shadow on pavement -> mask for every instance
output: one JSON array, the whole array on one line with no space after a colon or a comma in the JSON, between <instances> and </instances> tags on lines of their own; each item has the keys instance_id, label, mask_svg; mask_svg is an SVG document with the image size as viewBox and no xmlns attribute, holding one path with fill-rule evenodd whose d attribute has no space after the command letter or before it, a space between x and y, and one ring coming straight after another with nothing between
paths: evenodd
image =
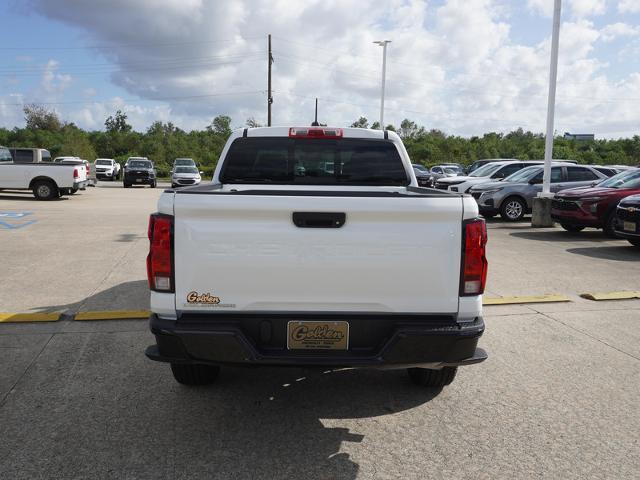
<instances>
[{"instance_id":1,"label":"shadow on pavement","mask_svg":"<svg viewBox=\"0 0 640 480\"><path fill-rule=\"evenodd\" d=\"M630 261L640 262L640 251L636 248L630 245L626 246L622 245L620 246L608 246L596 247L574 248L567 249L567 252L599 259L619 261L627 262Z\"/></svg>"},{"instance_id":2,"label":"shadow on pavement","mask_svg":"<svg viewBox=\"0 0 640 480\"><path fill-rule=\"evenodd\" d=\"M577 233L573 233L560 230L547 230L543 231L537 231L517 232L511 233L508 235L529 240L544 241L575 242L588 242L592 243L596 242L600 243L615 240L607 237L599 230L595 230L585 231Z\"/></svg>"},{"instance_id":3,"label":"shadow on pavement","mask_svg":"<svg viewBox=\"0 0 640 480\"><path fill-rule=\"evenodd\" d=\"M17 201L24 201L41 202L36 199L30 191L23 191L24 195L21 195L16 192L13 192L7 195L6 190L1 192L0 193L0 201L4 200ZM63 196L56 199L50 200L48 201L65 201L69 199L67 196Z\"/></svg>"},{"instance_id":4,"label":"shadow on pavement","mask_svg":"<svg viewBox=\"0 0 640 480\"><path fill-rule=\"evenodd\" d=\"M56 311L72 314L80 311L129 310L148 310L150 307L150 294L146 280L124 282L120 284L98 292L76 302L66 304L35 307L29 310L36 312L49 312ZM119 241L129 241L120 239Z\"/></svg>"}]
</instances>

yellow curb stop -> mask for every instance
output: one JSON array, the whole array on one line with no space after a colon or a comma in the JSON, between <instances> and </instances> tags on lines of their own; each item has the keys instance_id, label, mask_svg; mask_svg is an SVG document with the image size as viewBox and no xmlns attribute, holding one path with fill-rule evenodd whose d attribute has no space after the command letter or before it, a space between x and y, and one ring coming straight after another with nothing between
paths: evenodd
<instances>
[{"instance_id":1,"label":"yellow curb stop","mask_svg":"<svg viewBox=\"0 0 640 480\"><path fill-rule=\"evenodd\" d=\"M59 320L61 314L59 312L47 313L8 313L0 313L0 323L15 323L38 322L54 322Z\"/></svg>"},{"instance_id":2,"label":"yellow curb stop","mask_svg":"<svg viewBox=\"0 0 640 480\"><path fill-rule=\"evenodd\" d=\"M617 292L600 292L584 293L580 294L580 297L590 300L596 301L611 300L640 299L640 291L621 291Z\"/></svg>"},{"instance_id":3,"label":"yellow curb stop","mask_svg":"<svg viewBox=\"0 0 640 480\"><path fill-rule=\"evenodd\" d=\"M94 311L80 312L76 314L74 320L79 321L106 320L131 319L149 319L150 311L133 310L131 311Z\"/></svg>"},{"instance_id":4,"label":"yellow curb stop","mask_svg":"<svg viewBox=\"0 0 640 480\"><path fill-rule=\"evenodd\" d=\"M517 304L540 303L565 302L571 302L570 298L564 295L540 295L538 296L522 296L500 297L495 297L483 298L483 305L487 306L492 305L510 305Z\"/></svg>"}]
</instances>

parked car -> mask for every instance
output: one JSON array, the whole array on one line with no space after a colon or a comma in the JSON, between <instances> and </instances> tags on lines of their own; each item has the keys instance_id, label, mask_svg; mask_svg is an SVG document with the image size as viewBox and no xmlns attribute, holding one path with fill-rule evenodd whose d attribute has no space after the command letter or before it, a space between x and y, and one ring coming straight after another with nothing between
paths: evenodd
<instances>
[{"instance_id":1,"label":"parked car","mask_svg":"<svg viewBox=\"0 0 640 480\"><path fill-rule=\"evenodd\" d=\"M112 181L117 180L120 176L121 168L120 164L113 159L105 158L97 158L95 162L96 174L97 178L100 179L110 180Z\"/></svg>"},{"instance_id":2,"label":"parked car","mask_svg":"<svg viewBox=\"0 0 640 480\"><path fill-rule=\"evenodd\" d=\"M176 167L181 166L198 168L195 162L192 158L184 157L180 157L182 158L176 158L174 161L171 171L172 174L176 168Z\"/></svg>"},{"instance_id":3,"label":"parked car","mask_svg":"<svg viewBox=\"0 0 640 480\"><path fill-rule=\"evenodd\" d=\"M619 237L627 239L633 246L640 247L640 195L632 195L621 200L617 207L616 212L615 234Z\"/></svg>"},{"instance_id":4,"label":"parked car","mask_svg":"<svg viewBox=\"0 0 640 480\"><path fill-rule=\"evenodd\" d=\"M513 161L517 159L481 159L473 162L466 170L466 174L469 175L481 167L489 163L505 161L509 161L509 160Z\"/></svg>"},{"instance_id":5,"label":"parked car","mask_svg":"<svg viewBox=\"0 0 640 480\"><path fill-rule=\"evenodd\" d=\"M48 150L40 148L8 148L15 164L30 163L46 163L52 161L50 153Z\"/></svg>"},{"instance_id":6,"label":"parked car","mask_svg":"<svg viewBox=\"0 0 640 480\"><path fill-rule=\"evenodd\" d=\"M431 168L430 171L432 177L435 184L439 179L444 178L451 177L455 177L460 175L459 171L451 167L444 166L438 165Z\"/></svg>"},{"instance_id":7,"label":"parked car","mask_svg":"<svg viewBox=\"0 0 640 480\"><path fill-rule=\"evenodd\" d=\"M87 183L86 168L82 162L76 164L57 163L50 162L50 156L42 155L43 149L13 149L17 150L30 150L32 162L26 162L27 157L26 153L15 157L7 147L0 147L0 189L15 190L31 190L35 198L39 200L48 200L55 199L68 192L86 188ZM14 158L20 158L17 163ZM41 160L48 157L48 161Z\"/></svg>"},{"instance_id":8,"label":"parked car","mask_svg":"<svg viewBox=\"0 0 640 480\"><path fill-rule=\"evenodd\" d=\"M226 142L211 183L162 193L149 224L150 249L147 264L151 308L150 327L157 341L145 351L150 359L169 363L176 381L197 386L215 381L221 365L408 368L409 378L419 385L441 388L452 382L458 366L481 362L488 355L476 346L484 330L481 308L487 265L485 256L486 226L470 196L417 188L406 150L396 132L327 127L268 127L235 131ZM345 159L331 174L324 169L327 156Z\"/></svg>"},{"instance_id":9,"label":"parked car","mask_svg":"<svg viewBox=\"0 0 640 480\"><path fill-rule=\"evenodd\" d=\"M128 188L134 185L148 185L152 188L156 188L156 171L152 161L151 161L145 157L130 157L125 164L123 175L123 184L124 188Z\"/></svg>"},{"instance_id":10,"label":"parked car","mask_svg":"<svg viewBox=\"0 0 640 480\"><path fill-rule=\"evenodd\" d=\"M92 168L91 163L87 160L72 156L62 156L54 158L54 163L79 164L83 164L86 170L87 186L95 187L97 183L97 178L95 172L95 168ZM71 195L76 193L78 189L67 189L63 193Z\"/></svg>"},{"instance_id":11,"label":"parked car","mask_svg":"<svg viewBox=\"0 0 640 480\"><path fill-rule=\"evenodd\" d=\"M480 213L486 217L492 217L499 213L504 220L511 221L518 221L531 212L533 199L542 190L543 166L538 165L525 168L500 181L488 182L473 186L469 192L478 202ZM608 177L591 167L553 162L551 170L551 191L556 192L565 188L592 185L594 181L599 181Z\"/></svg>"},{"instance_id":12,"label":"parked car","mask_svg":"<svg viewBox=\"0 0 640 480\"><path fill-rule=\"evenodd\" d=\"M526 161L511 160L505 161L492 162L481 167L468 176L461 176L442 178L435 182L436 189L449 190L453 192L467 193L472 186L494 180L504 179L510 175L529 166L542 164L542 161Z\"/></svg>"},{"instance_id":13,"label":"parked car","mask_svg":"<svg viewBox=\"0 0 640 480\"><path fill-rule=\"evenodd\" d=\"M602 229L606 235L611 237L615 236L614 228L615 224L616 208L620 200L631 195L640 194L640 168L634 168L620 173L592 186L559 191L555 196L552 202L552 218L560 223L565 230L572 232L578 232L587 227Z\"/></svg>"},{"instance_id":14,"label":"parked car","mask_svg":"<svg viewBox=\"0 0 640 480\"><path fill-rule=\"evenodd\" d=\"M439 166L452 170L457 174L455 175L461 175L459 176L465 175L465 170L464 166L458 163L440 163Z\"/></svg>"},{"instance_id":15,"label":"parked car","mask_svg":"<svg viewBox=\"0 0 640 480\"><path fill-rule=\"evenodd\" d=\"M413 165L413 170L417 180L418 186L425 187L429 188L433 186L433 178L429 171L425 169L420 169Z\"/></svg>"},{"instance_id":16,"label":"parked car","mask_svg":"<svg viewBox=\"0 0 640 480\"><path fill-rule=\"evenodd\" d=\"M193 166L176 166L173 171L171 180L172 188L180 186L192 185L196 185L200 184L201 180L201 174L204 172L199 172L197 168Z\"/></svg>"}]
</instances>

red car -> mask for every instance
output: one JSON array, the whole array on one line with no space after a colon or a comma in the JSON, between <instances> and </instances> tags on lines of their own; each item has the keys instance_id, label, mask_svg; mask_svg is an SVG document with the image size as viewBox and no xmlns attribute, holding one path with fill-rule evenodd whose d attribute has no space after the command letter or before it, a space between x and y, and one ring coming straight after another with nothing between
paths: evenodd
<instances>
[{"instance_id":1,"label":"red car","mask_svg":"<svg viewBox=\"0 0 640 480\"><path fill-rule=\"evenodd\" d=\"M552 200L552 218L558 222L566 230L572 232L578 232L587 227L603 229L606 236L615 237L614 229L615 225L616 205L625 197L636 194L640 194L640 168L633 168L622 172L593 186L587 187L581 187L559 191Z\"/></svg>"}]
</instances>

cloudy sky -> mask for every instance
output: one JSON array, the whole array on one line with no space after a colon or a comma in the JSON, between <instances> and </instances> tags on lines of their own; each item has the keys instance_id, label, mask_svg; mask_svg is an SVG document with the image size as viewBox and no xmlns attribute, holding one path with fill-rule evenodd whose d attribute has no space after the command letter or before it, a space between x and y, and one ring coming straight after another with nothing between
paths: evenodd
<instances>
[{"instance_id":1,"label":"cloudy sky","mask_svg":"<svg viewBox=\"0 0 640 480\"><path fill-rule=\"evenodd\" d=\"M385 123L399 124L406 117L426 126L465 136L492 131L508 131L518 127L542 132L545 124L551 20L553 0L309 0L301 1L285 0L4 0L0 5L3 27L0 32L0 127L24 126L21 104L42 102L85 129L104 129L104 119L118 108L125 111L136 129L143 130L156 120L169 121L184 129L203 129L215 115L230 114L234 127L241 127L249 116L266 123L267 33L273 35L273 124L308 124L312 119L314 97L320 100L320 120L336 126L347 125L362 115L373 121L379 117L381 48L371 42L389 38ZM640 0L563 0L556 131L595 134L600 138L640 135Z\"/></svg>"}]
</instances>

